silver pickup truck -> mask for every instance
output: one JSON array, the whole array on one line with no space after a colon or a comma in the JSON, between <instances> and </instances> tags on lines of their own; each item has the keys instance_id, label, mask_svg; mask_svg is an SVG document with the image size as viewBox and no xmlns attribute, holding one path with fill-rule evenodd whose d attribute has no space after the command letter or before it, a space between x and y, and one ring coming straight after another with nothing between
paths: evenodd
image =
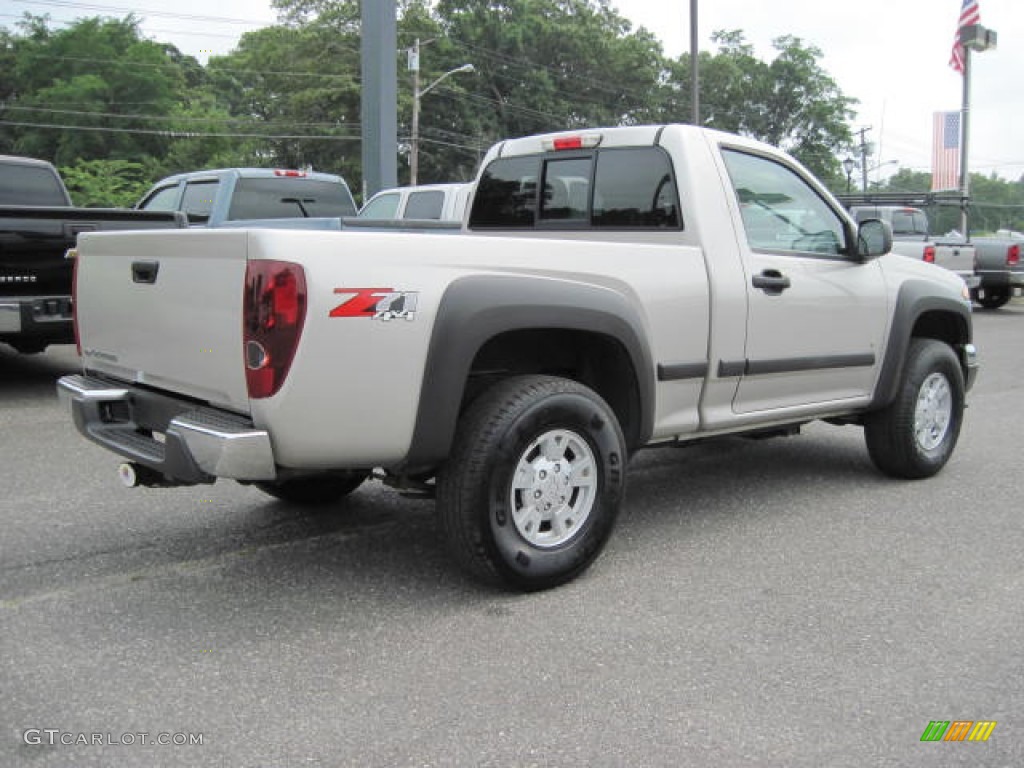
<instances>
[{"instance_id":1,"label":"silver pickup truck","mask_svg":"<svg viewBox=\"0 0 1024 768\"><path fill-rule=\"evenodd\" d=\"M84 371L60 379L59 392L81 434L122 457L121 476L126 485L169 486L234 479L292 503L330 503L353 491L373 473L398 487L436 495L440 528L455 561L476 577L527 590L549 588L581 574L605 546L625 497L630 455L645 446L737 434L790 435L812 420L863 427L869 456L881 471L899 478L923 478L938 472L951 457L963 422L965 396L978 372L967 286L946 269L892 255L890 226L876 219L856 223L810 172L779 150L745 138L688 126L670 125L587 130L502 141L487 152L462 234L244 229L82 236L77 258L78 323Z\"/></svg>"},{"instance_id":2,"label":"silver pickup truck","mask_svg":"<svg viewBox=\"0 0 1024 768\"><path fill-rule=\"evenodd\" d=\"M928 218L924 210L902 205L866 205L850 207L850 214L859 222L873 217L890 223L893 231L893 252L915 259L935 264L958 274L973 291L981 282L975 271L976 254L974 245L961 239L938 238L930 235Z\"/></svg>"},{"instance_id":3,"label":"silver pickup truck","mask_svg":"<svg viewBox=\"0 0 1024 768\"><path fill-rule=\"evenodd\" d=\"M1006 304L1015 294L1024 290L1024 264L1021 260L1021 252L1024 248L1024 234L1008 230L997 231L994 236L978 236L971 238L976 250L976 272L981 282L972 293L975 300L983 307L990 309L996 309Z\"/></svg>"}]
</instances>

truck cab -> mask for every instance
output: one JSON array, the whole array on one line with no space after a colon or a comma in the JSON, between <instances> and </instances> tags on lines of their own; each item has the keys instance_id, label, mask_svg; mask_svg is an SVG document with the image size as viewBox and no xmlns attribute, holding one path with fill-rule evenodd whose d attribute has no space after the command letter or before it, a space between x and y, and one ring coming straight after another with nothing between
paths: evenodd
<instances>
[{"instance_id":1,"label":"truck cab","mask_svg":"<svg viewBox=\"0 0 1024 768\"><path fill-rule=\"evenodd\" d=\"M162 211L181 211L187 216L190 226L218 227L232 222L256 220L279 220L303 218L337 218L356 215L356 206L347 184L340 176L304 170L235 168L199 171L174 175L161 180L148 191L136 207L141 210Z\"/></svg>"}]
</instances>

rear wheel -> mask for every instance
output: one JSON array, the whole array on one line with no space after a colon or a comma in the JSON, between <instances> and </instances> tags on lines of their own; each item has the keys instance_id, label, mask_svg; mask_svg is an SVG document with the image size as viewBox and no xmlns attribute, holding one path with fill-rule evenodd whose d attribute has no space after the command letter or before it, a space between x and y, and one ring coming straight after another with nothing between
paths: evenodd
<instances>
[{"instance_id":1,"label":"rear wheel","mask_svg":"<svg viewBox=\"0 0 1024 768\"><path fill-rule=\"evenodd\" d=\"M977 302L983 307L989 309L996 309L1005 305L1010 300L1010 292L1008 288L986 288L977 295Z\"/></svg>"},{"instance_id":2,"label":"rear wheel","mask_svg":"<svg viewBox=\"0 0 1024 768\"><path fill-rule=\"evenodd\" d=\"M903 379L896 399L887 407L869 416L865 423L865 436L870 457L878 469L891 476L913 479L928 477L939 472L951 456L959 435L964 407L964 385L963 374L955 354L948 345L935 339L912 339L908 354Z\"/></svg>"},{"instance_id":3,"label":"rear wheel","mask_svg":"<svg viewBox=\"0 0 1024 768\"><path fill-rule=\"evenodd\" d=\"M298 477L275 483L260 482L255 484L261 491L281 500L301 505L322 505L334 503L356 490L368 476L367 472L360 470Z\"/></svg>"},{"instance_id":4,"label":"rear wheel","mask_svg":"<svg viewBox=\"0 0 1024 768\"><path fill-rule=\"evenodd\" d=\"M618 421L608 405L593 391L575 381L549 376L517 376L498 383L479 396L460 421L451 455L439 477L438 496L439 523L448 547L461 567L476 578L524 590L538 590L560 585L584 571L601 552L613 528L625 490L626 446Z\"/></svg>"}]
</instances>

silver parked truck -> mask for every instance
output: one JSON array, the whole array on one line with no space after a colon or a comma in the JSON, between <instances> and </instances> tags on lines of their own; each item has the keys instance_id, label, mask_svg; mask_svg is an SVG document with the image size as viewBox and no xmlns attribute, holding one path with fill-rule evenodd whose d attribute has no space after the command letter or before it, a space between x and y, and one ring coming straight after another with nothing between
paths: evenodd
<instances>
[{"instance_id":1,"label":"silver parked truck","mask_svg":"<svg viewBox=\"0 0 1024 768\"><path fill-rule=\"evenodd\" d=\"M482 162L461 234L243 229L82 235L77 255L76 310L83 371L60 379L59 392L81 434L121 457L120 474L127 485L173 486L233 479L295 504L337 502L374 474L394 486L436 496L439 526L455 561L471 575L523 591L553 587L582 573L602 551L624 502L631 454L646 446L735 434L788 435L813 420L863 427L871 460L883 473L902 478L931 477L949 461L961 429L966 397L977 371L969 296L963 280L945 269L891 254L892 232L883 221L856 222L808 171L781 151L751 140L695 127L669 125L587 130L506 140L492 147Z\"/></svg>"}]
</instances>

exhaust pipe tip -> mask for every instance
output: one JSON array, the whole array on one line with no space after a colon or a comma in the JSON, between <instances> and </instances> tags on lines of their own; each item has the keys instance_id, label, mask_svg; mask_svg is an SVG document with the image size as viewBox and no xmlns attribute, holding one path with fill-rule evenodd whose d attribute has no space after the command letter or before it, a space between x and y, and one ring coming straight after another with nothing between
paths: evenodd
<instances>
[{"instance_id":1,"label":"exhaust pipe tip","mask_svg":"<svg viewBox=\"0 0 1024 768\"><path fill-rule=\"evenodd\" d=\"M149 467L133 462L123 462L118 467L118 476L122 484L127 488L133 488L141 486L152 488L170 487L179 484L170 480L160 472Z\"/></svg>"},{"instance_id":2,"label":"exhaust pipe tip","mask_svg":"<svg viewBox=\"0 0 1024 768\"><path fill-rule=\"evenodd\" d=\"M133 488L139 485L138 473L135 465L126 462L119 465L117 471L119 479L126 488Z\"/></svg>"}]
</instances>

